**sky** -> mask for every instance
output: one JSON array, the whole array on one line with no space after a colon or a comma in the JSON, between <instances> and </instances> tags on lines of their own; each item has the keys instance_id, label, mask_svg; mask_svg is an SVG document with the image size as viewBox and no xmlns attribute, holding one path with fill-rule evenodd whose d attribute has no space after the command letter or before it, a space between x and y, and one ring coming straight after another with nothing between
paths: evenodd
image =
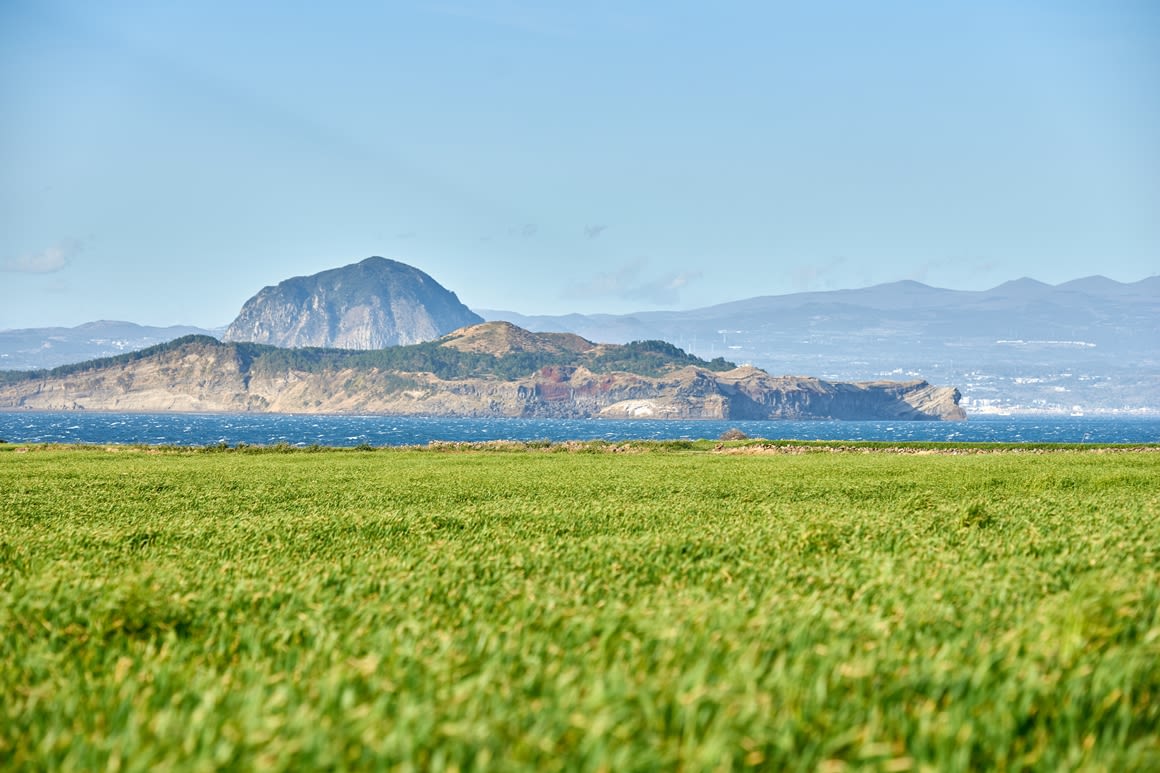
<instances>
[{"instance_id":1,"label":"sky","mask_svg":"<svg viewBox=\"0 0 1160 773\"><path fill-rule=\"evenodd\" d=\"M904 279L960 289L984 289L1024 275L1054 284L1094 274L1132 282L1160 272L1160 5L1153 0L990 0L914 2L525 2L518 0L328 3L0 0L0 330L115 319L153 325L225 326L261 287L379 255L415 265L474 307L545 315L692 308L761 295L856 287Z\"/></svg>"}]
</instances>

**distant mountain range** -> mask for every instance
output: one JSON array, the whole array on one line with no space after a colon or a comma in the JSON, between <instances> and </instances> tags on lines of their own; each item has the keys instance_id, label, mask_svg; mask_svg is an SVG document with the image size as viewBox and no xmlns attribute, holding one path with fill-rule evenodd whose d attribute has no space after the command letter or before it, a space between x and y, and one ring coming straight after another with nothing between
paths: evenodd
<instances>
[{"instance_id":1,"label":"distant mountain range","mask_svg":"<svg viewBox=\"0 0 1160 773\"><path fill-rule=\"evenodd\" d=\"M1160 411L1160 276L1126 284L1096 276L1052 286L1025 277L985 291L956 291L905 281L858 289L759 297L694 310L645 312L622 315L586 315L530 316L508 311L478 310L484 318L510 321L528 329L572 332L587 338L611 342L656 338L671 342L702 357L723 356L777 373L805 373L841 380L920 377L960 386L968 412L1069 412Z\"/></svg>"},{"instance_id":2,"label":"distant mountain range","mask_svg":"<svg viewBox=\"0 0 1160 773\"><path fill-rule=\"evenodd\" d=\"M958 385L968 412L1160 412L1160 276L1126 284L1096 276L1052 286L1025 277L984 291L957 291L906 281L859 289L758 297L687 311L531 316L512 311L468 310L457 297L418 269L378 257L308 277L297 277L261 291L248 302L223 337L235 341L364 349L431 340L482 319L511 322L529 331L572 333L586 340L613 343L647 340L664 340L707 360L723 357L777 374L809 374L833 381L921 380ZM190 327L146 328L126 323L100 322L73 328L0 331L0 370L45 368L134 350L187 334L222 334Z\"/></svg>"},{"instance_id":3,"label":"distant mountain range","mask_svg":"<svg viewBox=\"0 0 1160 773\"><path fill-rule=\"evenodd\" d=\"M203 335L220 336L224 329L215 330L181 325L166 327L143 326L131 322L102 320L71 327L59 327L0 330L0 370L29 370L49 368L138 350L189 335Z\"/></svg>"}]
</instances>

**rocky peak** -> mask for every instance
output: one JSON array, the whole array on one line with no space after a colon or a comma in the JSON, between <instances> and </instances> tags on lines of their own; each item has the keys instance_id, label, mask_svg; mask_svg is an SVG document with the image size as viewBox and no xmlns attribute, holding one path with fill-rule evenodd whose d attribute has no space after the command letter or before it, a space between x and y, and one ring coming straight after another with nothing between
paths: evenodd
<instances>
[{"instance_id":1,"label":"rocky peak","mask_svg":"<svg viewBox=\"0 0 1160 773\"><path fill-rule=\"evenodd\" d=\"M225 341L248 341L284 347L319 347L353 349L377 349L432 340L459 328L484 321L459 301L456 295L417 268L395 261L376 256L357 263L307 276L288 279L274 286L264 288L247 301L224 335Z\"/></svg>"}]
</instances>

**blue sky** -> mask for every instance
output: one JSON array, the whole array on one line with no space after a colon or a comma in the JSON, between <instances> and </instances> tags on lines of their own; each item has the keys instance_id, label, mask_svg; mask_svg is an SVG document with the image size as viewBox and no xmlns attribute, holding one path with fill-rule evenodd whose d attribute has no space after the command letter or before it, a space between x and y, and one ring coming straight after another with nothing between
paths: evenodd
<instances>
[{"instance_id":1,"label":"blue sky","mask_svg":"<svg viewBox=\"0 0 1160 773\"><path fill-rule=\"evenodd\" d=\"M4 0L0 5L0 329L77 323L104 318L155 324L224 325L261 286L382 254L424 269L471 306L531 313L608 312L694 307L765 294L860 286L908 278L940 286L979 290L1022 275L1054 283L1097 273L1130 282L1160 272L1160 5L1153 1L910 2L532 3L519 1L315 3Z\"/></svg>"}]
</instances>

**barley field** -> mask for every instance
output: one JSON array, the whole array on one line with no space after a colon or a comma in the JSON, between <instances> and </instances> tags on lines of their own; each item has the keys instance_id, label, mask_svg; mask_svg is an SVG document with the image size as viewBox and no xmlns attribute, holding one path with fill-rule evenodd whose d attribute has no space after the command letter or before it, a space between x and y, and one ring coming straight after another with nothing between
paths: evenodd
<instances>
[{"instance_id":1,"label":"barley field","mask_svg":"<svg viewBox=\"0 0 1160 773\"><path fill-rule=\"evenodd\" d=\"M786 770L791 771L1160 770L1160 453L1157 449L676 443L539 444L380 450L0 446L0 766L7 770Z\"/></svg>"}]
</instances>

